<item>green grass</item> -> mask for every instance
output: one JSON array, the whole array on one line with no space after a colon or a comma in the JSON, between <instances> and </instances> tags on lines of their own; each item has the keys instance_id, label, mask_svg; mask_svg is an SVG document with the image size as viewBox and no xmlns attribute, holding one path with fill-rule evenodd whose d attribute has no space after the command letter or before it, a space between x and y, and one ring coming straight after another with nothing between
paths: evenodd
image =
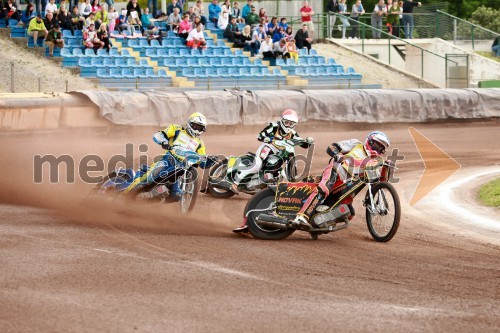
<instances>
[{"instance_id":1,"label":"green grass","mask_svg":"<svg viewBox=\"0 0 500 333\"><path fill-rule=\"evenodd\" d=\"M482 186L479 190L479 200L486 205L489 206L500 208L500 178L488 183Z\"/></svg>"},{"instance_id":2,"label":"green grass","mask_svg":"<svg viewBox=\"0 0 500 333\"><path fill-rule=\"evenodd\" d=\"M498 62L500 62L500 57L497 57L493 52L489 51L476 51L476 53L482 56Z\"/></svg>"}]
</instances>

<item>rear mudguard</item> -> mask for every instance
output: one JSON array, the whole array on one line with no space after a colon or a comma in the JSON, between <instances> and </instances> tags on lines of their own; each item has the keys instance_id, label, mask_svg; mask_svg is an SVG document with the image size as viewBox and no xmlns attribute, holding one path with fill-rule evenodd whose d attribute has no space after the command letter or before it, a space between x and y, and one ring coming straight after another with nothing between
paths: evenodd
<instances>
[{"instance_id":1,"label":"rear mudguard","mask_svg":"<svg viewBox=\"0 0 500 333\"><path fill-rule=\"evenodd\" d=\"M100 184L98 184L98 187L102 188L106 188L111 186L115 186L116 190L120 191L126 188L133 181L136 174L135 173L133 169L120 169L112 172L106 177L102 180ZM123 176L129 179L125 182L120 184L116 184L109 179L114 177L115 176Z\"/></svg>"}]
</instances>

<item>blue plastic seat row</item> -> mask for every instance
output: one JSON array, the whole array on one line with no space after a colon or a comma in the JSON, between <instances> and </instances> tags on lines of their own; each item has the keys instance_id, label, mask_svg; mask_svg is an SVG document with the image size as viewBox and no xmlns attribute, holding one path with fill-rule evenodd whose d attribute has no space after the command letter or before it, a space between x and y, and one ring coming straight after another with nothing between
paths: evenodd
<instances>
[{"instance_id":1,"label":"blue plastic seat row","mask_svg":"<svg viewBox=\"0 0 500 333\"><path fill-rule=\"evenodd\" d=\"M248 68L221 67L217 68L207 67L209 68L201 67L192 69L188 68L184 68L181 75L190 78L228 78L228 77L244 79L251 79L260 80L264 78L271 77L284 77L278 70L269 71L268 67L262 68L258 67Z\"/></svg>"},{"instance_id":2,"label":"blue plastic seat row","mask_svg":"<svg viewBox=\"0 0 500 333\"><path fill-rule=\"evenodd\" d=\"M159 69L156 74L152 68L144 68L146 69L140 68L114 68L106 69L102 68L97 70L97 78L124 78L128 79L143 78L169 78L169 77L165 70Z\"/></svg>"},{"instance_id":3,"label":"blue plastic seat row","mask_svg":"<svg viewBox=\"0 0 500 333\"><path fill-rule=\"evenodd\" d=\"M172 48L164 47L162 48L151 48L145 50L145 56L152 57L178 56L189 57L189 56L198 57L219 57L223 56L230 57L244 57L244 56L241 50L238 50L233 54L229 48L224 49L218 48L214 49L208 48L200 53L200 51L196 49L180 48Z\"/></svg>"},{"instance_id":4,"label":"blue plastic seat row","mask_svg":"<svg viewBox=\"0 0 500 333\"><path fill-rule=\"evenodd\" d=\"M294 59L277 59L276 62L276 66L298 66L319 65L331 65L336 64L335 60L331 58L326 61L325 58L321 57L306 57L302 58L302 57L298 59L298 63L295 63Z\"/></svg>"}]
</instances>

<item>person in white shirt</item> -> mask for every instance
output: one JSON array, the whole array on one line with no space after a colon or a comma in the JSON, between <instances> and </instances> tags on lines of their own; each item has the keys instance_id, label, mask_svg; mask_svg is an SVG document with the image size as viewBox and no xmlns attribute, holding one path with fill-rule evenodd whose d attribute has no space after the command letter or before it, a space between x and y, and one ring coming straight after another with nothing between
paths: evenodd
<instances>
[{"instance_id":1,"label":"person in white shirt","mask_svg":"<svg viewBox=\"0 0 500 333\"><path fill-rule=\"evenodd\" d=\"M263 56L261 57L270 58L275 58L274 52L274 45L272 42L271 36L267 35L266 34L265 39L261 44L260 49L260 54Z\"/></svg>"},{"instance_id":2,"label":"person in white shirt","mask_svg":"<svg viewBox=\"0 0 500 333\"><path fill-rule=\"evenodd\" d=\"M195 29L191 30L186 40L187 41L186 46L195 49L199 48L204 49L206 49L206 41L204 37L203 26L200 22Z\"/></svg>"},{"instance_id":3,"label":"person in white shirt","mask_svg":"<svg viewBox=\"0 0 500 333\"><path fill-rule=\"evenodd\" d=\"M50 0L50 3L46 5L45 11L45 15L50 12L54 14L55 13L56 13L58 9L56 3L55 5L55 0Z\"/></svg>"}]
</instances>

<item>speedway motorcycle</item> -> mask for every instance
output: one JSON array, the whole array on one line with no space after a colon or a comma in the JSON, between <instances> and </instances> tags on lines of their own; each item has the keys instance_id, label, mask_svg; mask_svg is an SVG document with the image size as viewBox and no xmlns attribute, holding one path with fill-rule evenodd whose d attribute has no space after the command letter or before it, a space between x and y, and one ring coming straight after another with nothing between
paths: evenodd
<instances>
[{"instance_id":1,"label":"speedway motorcycle","mask_svg":"<svg viewBox=\"0 0 500 333\"><path fill-rule=\"evenodd\" d=\"M319 235L337 231L347 228L351 217L354 213L352 205L353 199L360 193L363 188L367 187L366 195L362 201L366 211L366 221L370 234L376 241L387 242L393 238L399 226L401 214L401 206L397 191L388 181L395 166L386 161L375 166L365 168L363 172L344 181L338 178L330 194L313 212L309 221L314 228L308 231L313 239L317 239ZM280 240L288 237L297 230L291 223L307 198L318 185L316 182L306 181L302 182L282 182L275 186L270 186L256 194L247 204L244 213L244 218L249 231L254 238L269 240Z\"/></svg>"},{"instance_id":2,"label":"speedway motorcycle","mask_svg":"<svg viewBox=\"0 0 500 333\"><path fill-rule=\"evenodd\" d=\"M249 194L254 194L271 184L276 184L281 180L295 181L297 176L297 169L295 157L295 146L305 143L311 143L311 147L313 141L311 137L307 139L290 139L276 140L269 144L263 149L269 149L273 151L263 160L262 166L259 172L247 175L239 184L238 191ZM220 198L230 198L236 194L230 189L238 171L250 168L254 164L256 154L249 152L242 156L230 156L213 166L210 171L207 187L209 193L214 196Z\"/></svg>"},{"instance_id":3,"label":"speedway motorcycle","mask_svg":"<svg viewBox=\"0 0 500 333\"><path fill-rule=\"evenodd\" d=\"M193 210L199 190L198 173L197 168L198 164L207 160L207 157L181 147L175 146L169 150L177 157L178 161L170 164L175 166L164 175L160 175L160 179L135 191L128 192L129 198L133 198L137 200L154 201L167 203L178 202L171 197L169 188L177 181L181 191L179 203L181 212L188 213ZM129 169L120 169L114 171L102 179L91 192L91 194L101 195L106 194L118 194L124 190L135 180L141 177L147 173L149 169L148 165L143 165L136 171ZM170 158L175 159L171 154Z\"/></svg>"}]
</instances>

